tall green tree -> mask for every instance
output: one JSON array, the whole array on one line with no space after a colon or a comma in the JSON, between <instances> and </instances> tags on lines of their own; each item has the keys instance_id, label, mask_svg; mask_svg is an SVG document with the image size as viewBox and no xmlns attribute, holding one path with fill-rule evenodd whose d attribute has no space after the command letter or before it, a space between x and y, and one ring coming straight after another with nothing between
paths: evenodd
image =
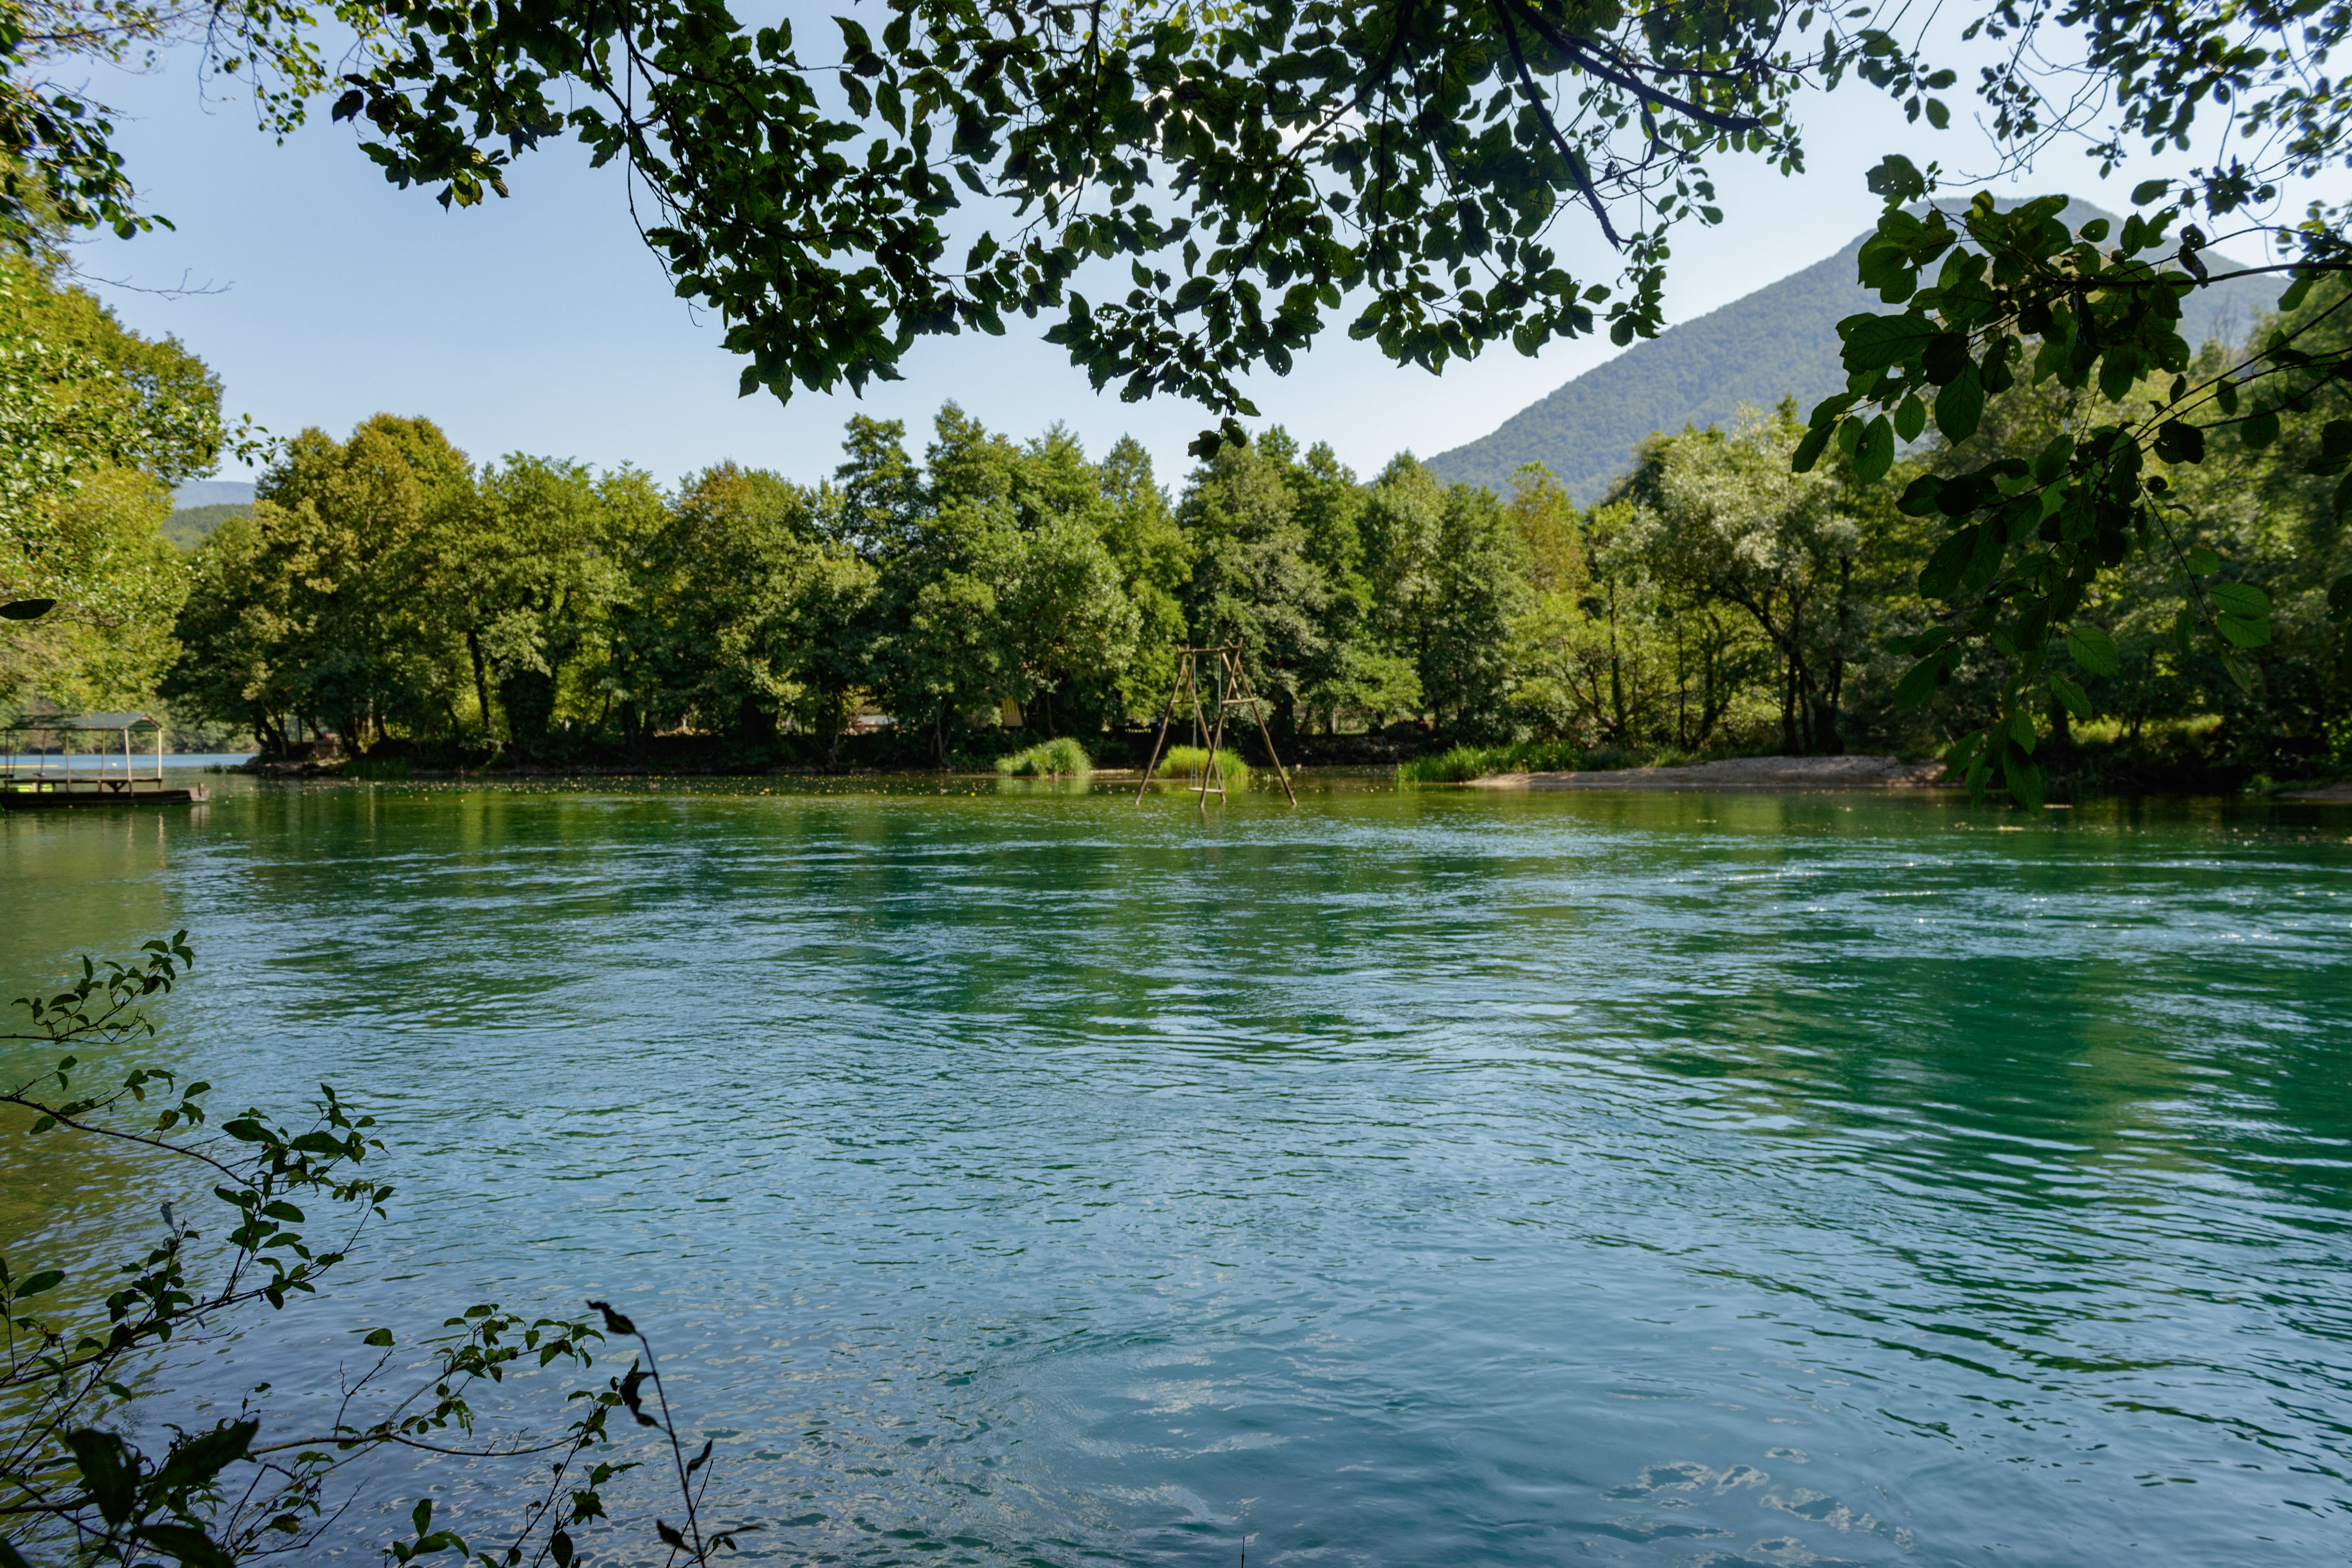
<instances>
[{"instance_id":1,"label":"tall green tree","mask_svg":"<svg viewBox=\"0 0 2352 1568\"><path fill-rule=\"evenodd\" d=\"M1490 491L1457 484L1448 489L1436 536L1420 671L1424 698L1442 726L1465 738L1503 738L1507 735L1508 629L1532 597L1526 578L1526 549L1513 517Z\"/></svg>"},{"instance_id":2,"label":"tall green tree","mask_svg":"<svg viewBox=\"0 0 2352 1568\"><path fill-rule=\"evenodd\" d=\"M428 523L470 483L467 460L429 421L378 415L341 443L313 427L294 437L257 485L257 503L249 525L220 544L220 560L207 564L200 549L197 585L180 625L186 648L170 688L211 719L253 724L267 751L283 744L288 716L362 748L397 721L423 723L455 677L427 618Z\"/></svg>"},{"instance_id":3,"label":"tall green tree","mask_svg":"<svg viewBox=\"0 0 2352 1568\"><path fill-rule=\"evenodd\" d=\"M1187 633L1181 595L1192 573L1188 542L1163 489L1157 483L1150 457L1139 442L1129 436L1114 445L1101 464L1103 493L1109 508L1102 537L1119 572L1123 591L1137 611L1136 652L1116 681L1121 715L1130 719L1155 720L1168 700Z\"/></svg>"},{"instance_id":4,"label":"tall green tree","mask_svg":"<svg viewBox=\"0 0 2352 1568\"><path fill-rule=\"evenodd\" d=\"M1769 416L1750 412L1733 431L1690 431L1648 443L1627 490L1641 504L1636 542L1664 584L1688 596L1719 601L1746 614L1779 656L1781 743L1790 752L1839 752L1844 746L1839 721L1848 670L1867 653L1866 627L1857 587L1871 518L1835 468L1802 475L1790 473L1786 456L1802 433L1790 407Z\"/></svg>"},{"instance_id":5,"label":"tall green tree","mask_svg":"<svg viewBox=\"0 0 2352 1568\"><path fill-rule=\"evenodd\" d=\"M1195 647L1238 646L1251 682L1270 710L1269 721L1279 734L1295 728L1300 706L1308 697L1307 680L1328 651L1323 625L1332 588L1309 554L1309 535L1300 520L1282 450L1227 443L1192 473L1177 513L1192 552L1192 570L1183 600Z\"/></svg>"},{"instance_id":6,"label":"tall green tree","mask_svg":"<svg viewBox=\"0 0 2352 1568\"><path fill-rule=\"evenodd\" d=\"M614 646L614 616L632 586L624 563L656 535L667 513L660 492L644 474L626 468L597 476L581 464L518 455L479 472L471 498L444 513L436 552L457 573L449 595L467 606L468 636L477 637L492 693L505 719L507 742L526 758L543 752L560 719L585 726L605 719L615 694L608 681Z\"/></svg>"}]
</instances>

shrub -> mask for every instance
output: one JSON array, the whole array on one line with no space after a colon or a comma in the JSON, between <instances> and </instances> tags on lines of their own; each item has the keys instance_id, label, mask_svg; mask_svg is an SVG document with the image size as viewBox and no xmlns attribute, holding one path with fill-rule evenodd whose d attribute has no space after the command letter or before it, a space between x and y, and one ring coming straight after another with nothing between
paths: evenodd
<instances>
[{"instance_id":1,"label":"shrub","mask_svg":"<svg viewBox=\"0 0 2352 1568\"><path fill-rule=\"evenodd\" d=\"M1155 770L1155 776L1184 776L1197 779L1208 764L1210 754L1206 748L1189 745L1169 747L1162 754ZM1237 784L1245 781L1251 771L1249 764L1235 752L1228 748L1220 748L1217 752L1219 770L1227 783Z\"/></svg>"},{"instance_id":2,"label":"shrub","mask_svg":"<svg viewBox=\"0 0 2352 1568\"><path fill-rule=\"evenodd\" d=\"M1038 743L1014 753L996 759L995 771L1003 776L1055 776L1088 774L1093 769L1093 763L1076 741L1065 736Z\"/></svg>"}]
</instances>

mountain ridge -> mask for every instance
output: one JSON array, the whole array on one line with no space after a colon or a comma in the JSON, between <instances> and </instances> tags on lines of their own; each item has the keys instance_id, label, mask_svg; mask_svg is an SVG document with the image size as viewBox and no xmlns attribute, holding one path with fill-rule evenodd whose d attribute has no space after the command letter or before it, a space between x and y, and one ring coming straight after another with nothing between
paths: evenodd
<instances>
[{"instance_id":1,"label":"mountain ridge","mask_svg":"<svg viewBox=\"0 0 2352 1568\"><path fill-rule=\"evenodd\" d=\"M1888 308L1855 280L1855 260L1866 232L1817 263L1642 342L1580 374L1507 418L1486 436L1427 459L1441 479L1507 491L1512 472L1530 460L1543 462L1580 506L1593 505L1631 466L1633 445L1654 431L1728 424L1742 404L1768 408L1792 395L1802 410L1844 385L1835 323L1848 315ZM2214 336L2235 338L2274 303L2283 284L2249 277L2195 290L2184 304L2184 335L2194 344ZM2062 216L2071 228L2108 213L2076 201ZM2211 254L2214 271L2232 270L2239 265Z\"/></svg>"}]
</instances>

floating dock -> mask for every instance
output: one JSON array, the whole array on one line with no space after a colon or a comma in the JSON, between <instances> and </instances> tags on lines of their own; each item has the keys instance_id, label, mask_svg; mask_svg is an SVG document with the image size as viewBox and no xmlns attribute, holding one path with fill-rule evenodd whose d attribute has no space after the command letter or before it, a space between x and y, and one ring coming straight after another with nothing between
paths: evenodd
<instances>
[{"instance_id":1,"label":"floating dock","mask_svg":"<svg viewBox=\"0 0 2352 1568\"><path fill-rule=\"evenodd\" d=\"M0 783L0 810L17 811L130 807L145 805L205 804L210 797L205 786L173 787L72 789L17 787L13 782Z\"/></svg>"},{"instance_id":2,"label":"floating dock","mask_svg":"<svg viewBox=\"0 0 2352 1568\"><path fill-rule=\"evenodd\" d=\"M45 810L200 804L210 799L205 786L171 787L163 780L163 725L151 715L132 711L73 715L47 714L30 717L5 728L10 735L5 761L0 763L0 811ZM144 767L149 754L133 755L131 737L139 730L152 735L152 768ZM75 737L95 738L99 748L95 752L72 750ZM27 752L15 737L29 733L37 745Z\"/></svg>"}]
</instances>

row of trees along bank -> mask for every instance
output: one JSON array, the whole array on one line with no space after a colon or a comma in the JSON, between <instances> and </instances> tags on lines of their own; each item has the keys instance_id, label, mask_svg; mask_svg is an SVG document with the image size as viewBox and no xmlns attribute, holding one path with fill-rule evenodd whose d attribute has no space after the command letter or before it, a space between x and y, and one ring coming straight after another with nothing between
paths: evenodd
<instances>
[{"instance_id":1,"label":"row of trees along bank","mask_svg":"<svg viewBox=\"0 0 2352 1568\"><path fill-rule=\"evenodd\" d=\"M321 730L384 762L949 763L1065 734L1116 757L1160 710L1181 644L1238 642L1294 755L1373 759L1442 744L1529 740L1626 753L1936 748L1997 712L2003 656L1980 649L1926 706L1897 710L1893 689L1911 661L1885 646L1930 624L1938 606L1917 591L1940 532L1895 506L1906 479L1861 487L1840 458L1792 474L1793 411L1755 413L1734 428L1654 437L1612 496L1580 511L1540 468L1522 471L1507 497L1444 483L1404 455L1367 481L1278 428L1223 447L1169 493L1132 440L1092 459L1060 429L1018 443L950 405L916 459L898 425L853 419L835 473L814 486L722 463L667 491L645 474L521 456L476 466L425 419L374 417L341 441L307 430L268 469L256 505L184 556L157 538L165 484L204 468L219 445L216 383L177 343L145 344L78 294L18 269L11 308L84 354L72 408L97 409L116 387L130 431L59 488L11 511L13 588L61 597L43 624L1 627L0 700L11 708L169 704L176 721L248 731L268 753ZM2158 558L2134 558L2104 579L2071 668L2104 719L2078 737L2063 709L2049 714L2059 752L2089 741L2115 765L2310 773L2341 768L2352 752L2345 634L2326 618L2325 584L2352 563L2328 503L2321 414L2291 412L2265 447L2218 436L2201 464L2172 469L2171 507L2189 539L2270 596L2273 640L2247 655L2245 684L2180 637ZM2001 399L1969 442L1918 448L1903 467L1947 469L2041 448L2095 416L2094 397L2048 384ZM2300 304L2322 351L2344 332L2334 279Z\"/></svg>"}]
</instances>

